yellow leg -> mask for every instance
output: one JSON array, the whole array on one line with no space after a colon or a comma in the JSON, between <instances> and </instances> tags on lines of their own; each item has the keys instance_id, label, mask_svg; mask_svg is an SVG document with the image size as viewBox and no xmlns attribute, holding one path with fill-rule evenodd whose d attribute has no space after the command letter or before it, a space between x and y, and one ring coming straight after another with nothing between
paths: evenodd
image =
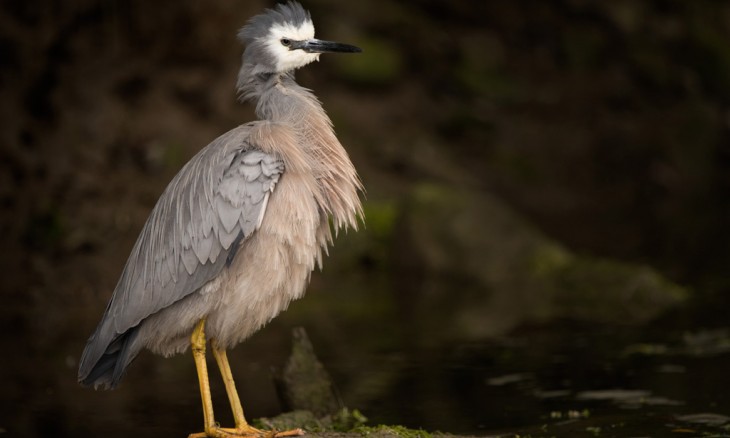
<instances>
[{"instance_id":1,"label":"yellow leg","mask_svg":"<svg viewBox=\"0 0 730 438\"><path fill-rule=\"evenodd\" d=\"M211 341L214 356L221 371L235 420L235 429L218 427L215 422L205 354L206 347L205 324L205 319L201 319L195 327L191 336L191 347L197 370L203 407L204 423L204 432L191 434L188 438L230 438L239 437L282 438L303 435L305 431L298 429L283 432L269 431L262 431L250 426L245 419L242 407L235 386L225 350L216 347L215 341Z\"/></svg>"},{"instance_id":2,"label":"yellow leg","mask_svg":"<svg viewBox=\"0 0 730 438\"><path fill-rule=\"evenodd\" d=\"M263 431L250 426L246 421L243 410L235 385L225 349L219 348L214 338L211 342L212 351L220 370L229 400L234 418L236 429L221 429L238 435L264 437L278 438L299 436L304 434L303 429L295 429L281 432L273 431Z\"/></svg>"},{"instance_id":3,"label":"yellow leg","mask_svg":"<svg viewBox=\"0 0 730 438\"><path fill-rule=\"evenodd\" d=\"M195 327L191 336L191 348L197 371L203 408L204 424L204 432L202 436L213 436L209 433L215 428L215 422L209 381L205 353L206 348L205 325L205 319L201 319ZM198 436L202 434L194 434L189 437Z\"/></svg>"},{"instance_id":4,"label":"yellow leg","mask_svg":"<svg viewBox=\"0 0 730 438\"><path fill-rule=\"evenodd\" d=\"M221 373L232 411L237 430L244 430L249 428L253 431L260 432L249 426L245 418L243 410L235 385L229 363L227 357L226 351L217 347L215 340L211 340L211 345L213 353Z\"/></svg>"}]
</instances>

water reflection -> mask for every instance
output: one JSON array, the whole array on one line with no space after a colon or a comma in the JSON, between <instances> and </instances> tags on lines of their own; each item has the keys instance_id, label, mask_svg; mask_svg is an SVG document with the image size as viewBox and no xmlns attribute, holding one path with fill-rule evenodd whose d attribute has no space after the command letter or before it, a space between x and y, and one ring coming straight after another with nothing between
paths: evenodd
<instances>
[{"instance_id":1,"label":"water reflection","mask_svg":"<svg viewBox=\"0 0 730 438\"><path fill-rule=\"evenodd\" d=\"M418 382L440 381L451 384L433 386L411 398L404 392L390 395L401 402L386 406L374 402L366 411L373 418L385 417L386 421L407 422L409 426L469 434L489 434L510 433L548 435L611 429L618 436L665 433L681 427L689 433L727 433L729 427L730 397L727 390L730 380L725 370L730 366L730 354L700 355L680 354L686 341L679 336L613 328L609 330L583 327L553 325L497 341L464 345L433 351L429 362L420 364L418 369L404 370L401 379L410 382L413 371L420 375ZM633 342L645 341L653 336L664 339L667 355L628 353ZM444 407L447 412L440 412L436 406Z\"/></svg>"}]
</instances>

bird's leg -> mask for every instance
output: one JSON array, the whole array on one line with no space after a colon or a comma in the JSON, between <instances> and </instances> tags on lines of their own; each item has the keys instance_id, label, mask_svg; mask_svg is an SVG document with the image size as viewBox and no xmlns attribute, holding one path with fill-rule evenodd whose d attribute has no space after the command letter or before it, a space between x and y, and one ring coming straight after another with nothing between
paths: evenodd
<instances>
[{"instance_id":1,"label":"bird's leg","mask_svg":"<svg viewBox=\"0 0 730 438\"><path fill-rule=\"evenodd\" d=\"M205 327L205 318L203 318L196 325L191 336L191 348L197 371L203 407L204 423L204 432L201 434L191 434L188 438L197 438L207 436L212 436L211 433L215 428L214 415L210 388L205 353L206 346Z\"/></svg>"},{"instance_id":2,"label":"bird's leg","mask_svg":"<svg viewBox=\"0 0 730 438\"><path fill-rule=\"evenodd\" d=\"M244 436L266 438L281 438L301 435L305 433L300 429L282 432L258 430L249 425L245 419L240 401L235 386L225 350L217 348L215 341L211 341L213 353L221 372L232 409L236 425L235 429L221 428L215 422L205 354L206 346L205 319L201 319L196 325L191 336L191 347L198 375L204 416L204 432L191 434L188 438L230 438Z\"/></svg>"},{"instance_id":3,"label":"bird's leg","mask_svg":"<svg viewBox=\"0 0 730 438\"><path fill-rule=\"evenodd\" d=\"M216 341L213 339L211 342L212 351L220 370L224 383L234 417L235 425L235 429L221 429L239 435L279 438L303 435L304 431L301 429L296 429L282 432L272 431L263 431L250 426L246 421L243 410L235 385L225 349L218 348Z\"/></svg>"},{"instance_id":4,"label":"bird's leg","mask_svg":"<svg viewBox=\"0 0 730 438\"><path fill-rule=\"evenodd\" d=\"M215 340L211 340L211 345L213 353L221 373L232 411L237 431L238 430L252 429L252 431L259 431L249 426L244 416L243 410L235 385L225 349L218 348Z\"/></svg>"}]
</instances>

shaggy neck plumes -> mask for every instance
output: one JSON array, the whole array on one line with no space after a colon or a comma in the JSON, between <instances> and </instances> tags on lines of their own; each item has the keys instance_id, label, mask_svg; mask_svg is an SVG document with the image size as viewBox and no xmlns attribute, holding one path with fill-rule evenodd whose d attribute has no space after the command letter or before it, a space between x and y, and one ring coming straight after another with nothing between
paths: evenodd
<instances>
[{"instance_id":1,"label":"shaggy neck plumes","mask_svg":"<svg viewBox=\"0 0 730 438\"><path fill-rule=\"evenodd\" d=\"M309 158L315 178L319 181L323 211L332 215L333 223L336 228L349 227L357 228L357 216L362 216L362 209L357 192L363 188L347 153L335 135L331 123L319 101L309 90L302 87L295 82L292 72L251 74L252 67L244 64L239 75L238 90L242 100L256 102L256 114L260 119L290 125L297 134L299 145Z\"/></svg>"}]
</instances>

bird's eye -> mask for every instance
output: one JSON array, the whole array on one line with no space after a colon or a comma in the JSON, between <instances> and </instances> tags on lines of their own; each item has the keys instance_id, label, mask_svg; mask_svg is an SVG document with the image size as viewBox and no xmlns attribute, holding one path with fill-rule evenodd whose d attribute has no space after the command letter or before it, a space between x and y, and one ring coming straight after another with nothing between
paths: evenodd
<instances>
[{"instance_id":1,"label":"bird's eye","mask_svg":"<svg viewBox=\"0 0 730 438\"><path fill-rule=\"evenodd\" d=\"M283 46L288 47L291 45L291 40L287 38L282 38L280 41Z\"/></svg>"}]
</instances>

